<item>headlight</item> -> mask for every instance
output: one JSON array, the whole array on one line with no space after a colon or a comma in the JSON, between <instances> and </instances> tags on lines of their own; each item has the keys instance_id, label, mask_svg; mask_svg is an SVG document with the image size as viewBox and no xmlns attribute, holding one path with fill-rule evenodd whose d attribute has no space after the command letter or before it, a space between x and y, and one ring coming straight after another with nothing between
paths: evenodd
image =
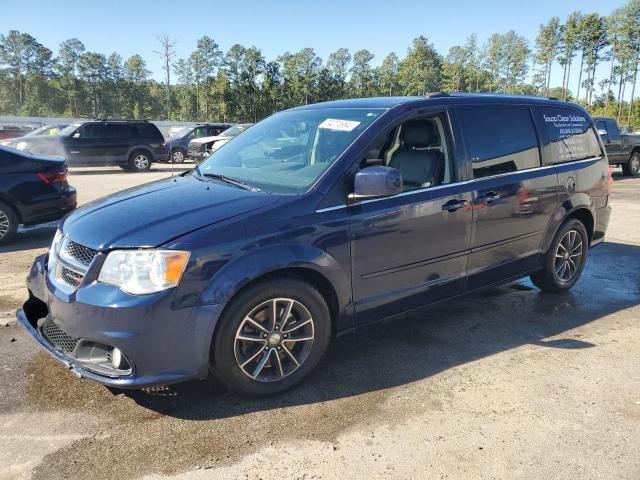
<instances>
[{"instance_id":1,"label":"headlight","mask_svg":"<svg viewBox=\"0 0 640 480\"><path fill-rule=\"evenodd\" d=\"M26 150L27 146L28 148L28 143L24 141L17 143L16 148L18 150L22 150L20 151Z\"/></svg>"},{"instance_id":2,"label":"headlight","mask_svg":"<svg viewBox=\"0 0 640 480\"><path fill-rule=\"evenodd\" d=\"M155 293L174 287L179 283L189 257L189 252L170 250L117 250L109 253L99 273L98 281L104 283L116 286L128 293L136 295Z\"/></svg>"}]
</instances>

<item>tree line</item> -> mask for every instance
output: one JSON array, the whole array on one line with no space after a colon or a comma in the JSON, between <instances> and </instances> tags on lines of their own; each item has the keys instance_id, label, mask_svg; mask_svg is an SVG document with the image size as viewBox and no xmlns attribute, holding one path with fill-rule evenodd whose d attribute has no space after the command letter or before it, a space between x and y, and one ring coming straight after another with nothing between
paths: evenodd
<instances>
[{"instance_id":1,"label":"tree line","mask_svg":"<svg viewBox=\"0 0 640 480\"><path fill-rule=\"evenodd\" d=\"M125 59L115 52L109 55L88 51L80 40L74 38L62 42L55 53L29 34L13 30L0 37L0 113L30 116L57 116L107 118L140 118L202 121L253 122L285 108L311 103L350 97L421 95L434 91L467 92L490 92L552 96L581 103L593 113L617 117L620 123L640 126L640 106L635 96L640 60L640 0L632 0L607 16L576 11L563 20L555 16L541 26L533 44L513 30L493 34L481 44L476 34L471 34L462 45L454 45L443 56L425 36L415 38L403 58L391 52L376 66L371 65L375 56L366 49L353 52L341 47L323 60L311 47L292 53L288 51L271 60L266 59L258 47L235 44L225 53L209 35L198 39L194 50L187 58L176 58L174 41L166 35L156 36L164 75L164 82L154 81L143 57L137 54ZM562 72L562 79L553 77L552 72Z\"/></svg>"}]
</instances>

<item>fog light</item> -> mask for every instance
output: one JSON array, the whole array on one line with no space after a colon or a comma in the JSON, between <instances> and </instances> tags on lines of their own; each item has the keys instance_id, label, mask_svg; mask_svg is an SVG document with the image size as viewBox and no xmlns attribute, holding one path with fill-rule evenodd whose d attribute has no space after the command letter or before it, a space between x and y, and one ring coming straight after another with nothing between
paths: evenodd
<instances>
[{"instance_id":1,"label":"fog light","mask_svg":"<svg viewBox=\"0 0 640 480\"><path fill-rule=\"evenodd\" d=\"M122 352L118 348L114 348L112 351L111 361L113 368L118 369L122 368L121 367L122 359Z\"/></svg>"}]
</instances>

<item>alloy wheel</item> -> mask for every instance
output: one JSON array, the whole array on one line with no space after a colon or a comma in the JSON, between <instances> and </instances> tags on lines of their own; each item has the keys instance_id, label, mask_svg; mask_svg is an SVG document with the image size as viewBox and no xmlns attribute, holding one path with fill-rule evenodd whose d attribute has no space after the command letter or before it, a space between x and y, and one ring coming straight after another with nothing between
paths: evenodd
<instances>
[{"instance_id":1,"label":"alloy wheel","mask_svg":"<svg viewBox=\"0 0 640 480\"><path fill-rule=\"evenodd\" d=\"M571 281L578 271L580 267L583 257L583 243L582 238L579 232L575 230L568 230L559 243L556 251L554 268L556 276L563 282L567 282Z\"/></svg>"},{"instance_id":2,"label":"alloy wheel","mask_svg":"<svg viewBox=\"0 0 640 480\"><path fill-rule=\"evenodd\" d=\"M0 210L0 239L4 238L7 234L9 230L10 224L8 216L4 211Z\"/></svg>"},{"instance_id":3,"label":"alloy wheel","mask_svg":"<svg viewBox=\"0 0 640 480\"><path fill-rule=\"evenodd\" d=\"M256 381L271 382L281 380L294 372L305 362L311 350L314 338L314 321L308 309L299 301L288 298L273 298L261 303L250 311L241 322L236 332L234 344L234 353L237 364L244 374Z\"/></svg>"},{"instance_id":4,"label":"alloy wheel","mask_svg":"<svg viewBox=\"0 0 640 480\"><path fill-rule=\"evenodd\" d=\"M143 154L139 154L134 157L134 164L136 168L136 169L143 170L147 168L149 164L149 160L147 156Z\"/></svg>"},{"instance_id":5,"label":"alloy wheel","mask_svg":"<svg viewBox=\"0 0 640 480\"><path fill-rule=\"evenodd\" d=\"M636 155L633 155L629 162L629 168L633 175L637 175L640 170L640 156Z\"/></svg>"},{"instance_id":6,"label":"alloy wheel","mask_svg":"<svg viewBox=\"0 0 640 480\"><path fill-rule=\"evenodd\" d=\"M180 163L184 162L184 155L182 151L178 150L177 150L172 153L172 159L174 163Z\"/></svg>"}]
</instances>

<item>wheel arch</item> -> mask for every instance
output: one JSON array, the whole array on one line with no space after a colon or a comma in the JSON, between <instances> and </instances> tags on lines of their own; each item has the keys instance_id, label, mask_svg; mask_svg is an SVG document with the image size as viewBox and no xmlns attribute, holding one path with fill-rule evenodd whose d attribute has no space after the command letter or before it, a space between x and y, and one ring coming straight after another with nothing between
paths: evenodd
<instances>
[{"instance_id":1,"label":"wheel arch","mask_svg":"<svg viewBox=\"0 0 640 480\"><path fill-rule=\"evenodd\" d=\"M131 147L130 147L127 153L127 159L125 160L129 161L134 153L138 151L143 151L148 154L151 162L155 161L154 160L154 156L152 150L152 149L145 145L136 145Z\"/></svg>"},{"instance_id":2,"label":"wheel arch","mask_svg":"<svg viewBox=\"0 0 640 480\"><path fill-rule=\"evenodd\" d=\"M556 211L548 227L542 242L541 251L546 253L549 248L553 239L557 232L566 221L571 218L575 218L579 220L585 225L590 243L593 237L595 225L595 216L592 208L589 204L587 194L579 194L563 203Z\"/></svg>"},{"instance_id":3,"label":"wheel arch","mask_svg":"<svg viewBox=\"0 0 640 480\"><path fill-rule=\"evenodd\" d=\"M349 273L344 271L339 262L325 252L310 245L279 245L264 248L229 262L213 275L197 303L204 304L227 304L240 293L262 282L277 278L295 278L311 284L322 294L329 308L334 332L341 331L353 326L353 317L351 297L351 286Z\"/></svg>"},{"instance_id":4,"label":"wheel arch","mask_svg":"<svg viewBox=\"0 0 640 480\"><path fill-rule=\"evenodd\" d=\"M19 224L23 223L23 218L21 213L15 202L10 198L7 195L0 193L0 202L7 205L12 211L15 214Z\"/></svg>"}]
</instances>

